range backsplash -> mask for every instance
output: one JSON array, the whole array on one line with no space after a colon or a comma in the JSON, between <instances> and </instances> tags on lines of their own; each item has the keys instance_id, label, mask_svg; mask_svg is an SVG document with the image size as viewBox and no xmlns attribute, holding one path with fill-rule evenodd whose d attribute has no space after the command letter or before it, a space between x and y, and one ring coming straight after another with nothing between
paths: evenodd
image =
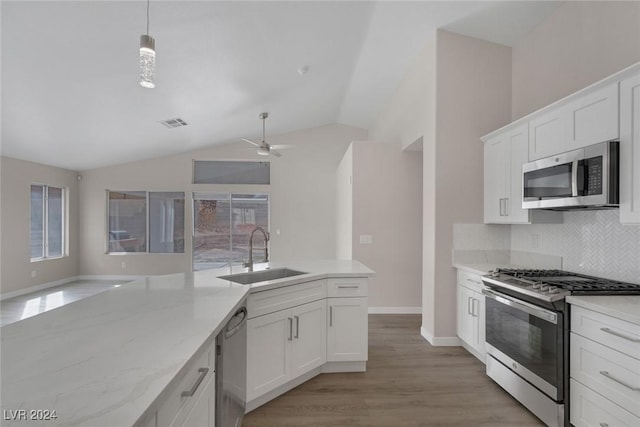
<instances>
[{"instance_id":1,"label":"range backsplash","mask_svg":"<svg viewBox=\"0 0 640 427\"><path fill-rule=\"evenodd\" d=\"M564 224L516 225L511 226L511 250L521 250L562 256L564 270L636 283L640 283L640 226L620 225L617 210L600 210L602 211L564 212ZM535 240L537 235L537 249Z\"/></svg>"},{"instance_id":2,"label":"range backsplash","mask_svg":"<svg viewBox=\"0 0 640 427\"><path fill-rule=\"evenodd\" d=\"M580 273L635 283L640 283L640 225L620 225L617 210L602 210L600 211L568 212L563 213L564 220L562 224L513 225L509 226L476 224L455 224L454 229L454 249L467 250L477 250L482 249L496 251L505 250L515 252L534 253L561 256L563 269Z\"/></svg>"}]
</instances>

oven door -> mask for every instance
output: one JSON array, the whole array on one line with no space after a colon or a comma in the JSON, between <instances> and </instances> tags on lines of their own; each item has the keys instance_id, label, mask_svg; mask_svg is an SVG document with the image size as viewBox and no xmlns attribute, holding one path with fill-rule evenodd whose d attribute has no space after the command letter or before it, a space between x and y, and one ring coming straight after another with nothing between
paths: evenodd
<instances>
[{"instance_id":1,"label":"oven door","mask_svg":"<svg viewBox=\"0 0 640 427\"><path fill-rule=\"evenodd\" d=\"M499 293L492 289L486 289L482 291L486 297L485 301L486 319L486 340L489 354L515 373L533 385L555 401L561 402L563 393L563 313L548 310L510 296Z\"/></svg>"}]
</instances>

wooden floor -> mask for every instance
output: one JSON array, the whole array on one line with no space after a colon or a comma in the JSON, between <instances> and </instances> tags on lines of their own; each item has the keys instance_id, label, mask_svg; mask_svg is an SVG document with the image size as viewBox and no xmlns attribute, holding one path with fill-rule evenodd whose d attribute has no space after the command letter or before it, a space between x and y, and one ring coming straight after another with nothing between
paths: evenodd
<instances>
[{"instance_id":1,"label":"wooden floor","mask_svg":"<svg viewBox=\"0 0 640 427\"><path fill-rule=\"evenodd\" d=\"M450 426L495 426L540 427L542 423L486 376L484 365L461 347L433 347L419 335L420 315L369 315L369 359L366 373L322 374L246 415L242 427L335 427L360 426L365 427Z\"/></svg>"}]
</instances>

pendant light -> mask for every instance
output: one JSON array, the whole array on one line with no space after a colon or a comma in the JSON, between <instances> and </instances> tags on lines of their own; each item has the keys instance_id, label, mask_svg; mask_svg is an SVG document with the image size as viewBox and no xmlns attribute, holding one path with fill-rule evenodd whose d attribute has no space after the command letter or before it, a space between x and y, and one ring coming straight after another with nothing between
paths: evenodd
<instances>
[{"instance_id":1,"label":"pendant light","mask_svg":"<svg viewBox=\"0 0 640 427\"><path fill-rule=\"evenodd\" d=\"M140 67L139 82L142 87L147 88L154 88L155 86L154 78L155 70L155 40L149 34L149 0L147 0L147 29L146 34L140 36L140 48L139 55Z\"/></svg>"}]
</instances>

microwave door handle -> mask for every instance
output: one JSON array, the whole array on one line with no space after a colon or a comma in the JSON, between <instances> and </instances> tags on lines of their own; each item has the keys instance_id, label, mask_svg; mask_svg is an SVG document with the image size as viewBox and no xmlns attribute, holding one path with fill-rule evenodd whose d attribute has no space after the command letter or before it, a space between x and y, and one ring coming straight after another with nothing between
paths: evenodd
<instances>
[{"instance_id":1,"label":"microwave door handle","mask_svg":"<svg viewBox=\"0 0 640 427\"><path fill-rule=\"evenodd\" d=\"M571 179L572 193L572 197L577 197L578 195L578 172L579 162L577 159L572 162Z\"/></svg>"}]
</instances>

